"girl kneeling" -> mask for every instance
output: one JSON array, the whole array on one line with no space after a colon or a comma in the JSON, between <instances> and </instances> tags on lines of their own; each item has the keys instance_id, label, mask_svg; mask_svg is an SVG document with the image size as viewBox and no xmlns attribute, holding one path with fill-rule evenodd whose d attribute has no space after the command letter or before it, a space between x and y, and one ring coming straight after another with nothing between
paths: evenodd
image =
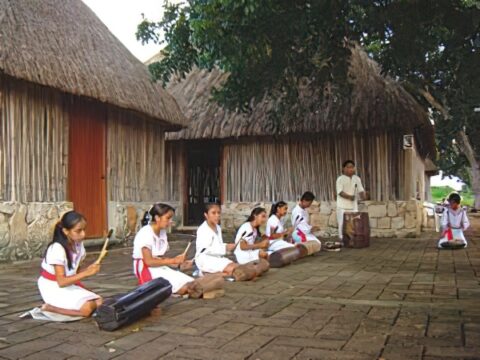
<instances>
[{"instance_id":1,"label":"girl kneeling","mask_svg":"<svg viewBox=\"0 0 480 360\"><path fill-rule=\"evenodd\" d=\"M270 243L268 250L269 253L274 252L280 250L284 248L294 247L294 245L284 240L284 239L292 234L294 228L285 229L284 223L282 218L287 214L288 208L288 204L283 201L279 201L279 202L272 204L272 206L269 219L268 219L266 227L265 234L269 237Z\"/></svg>"},{"instance_id":2,"label":"girl kneeling","mask_svg":"<svg viewBox=\"0 0 480 360\"><path fill-rule=\"evenodd\" d=\"M270 244L268 238L262 235L262 241L257 243L256 240L259 235L259 227L266 223L266 209L258 207L253 210L246 223L241 226L237 232L235 240L236 247L234 252L238 263L240 264L244 264L261 259L267 259L268 255L266 251Z\"/></svg>"},{"instance_id":3,"label":"girl kneeling","mask_svg":"<svg viewBox=\"0 0 480 360\"><path fill-rule=\"evenodd\" d=\"M100 296L84 288L80 281L99 272L101 266L93 263L83 271L78 272L79 265L87 255L83 243L85 236L86 220L81 214L71 211L64 214L55 227L52 243L48 245L41 267L41 275L37 282L44 303L42 310L70 316L90 316L103 301Z\"/></svg>"}]
</instances>

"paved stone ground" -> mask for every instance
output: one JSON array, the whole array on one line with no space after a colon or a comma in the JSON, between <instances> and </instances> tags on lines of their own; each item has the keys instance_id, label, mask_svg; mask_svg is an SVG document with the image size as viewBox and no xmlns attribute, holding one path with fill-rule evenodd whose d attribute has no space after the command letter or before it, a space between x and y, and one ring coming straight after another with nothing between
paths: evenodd
<instances>
[{"instance_id":1,"label":"paved stone ground","mask_svg":"<svg viewBox=\"0 0 480 360\"><path fill-rule=\"evenodd\" d=\"M150 318L113 333L99 331L91 319L67 324L18 319L18 314L41 303L35 282L39 267L39 260L1 267L0 272L0 359L177 359L471 359L480 359L480 227L471 232L469 249L456 251L438 251L435 247L435 233L420 239L374 239L370 248L358 250L347 249L339 253L321 253L282 269L273 269L258 281L243 283L226 283L226 297L212 300L194 300L171 298L160 306ZM111 251L104 264L101 274L84 283L104 296L126 291L134 287L136 282L131 272L130 249L121 248ZM173 242L173 253L184 247L184 241Z\"/></svg>"}]
</instances>

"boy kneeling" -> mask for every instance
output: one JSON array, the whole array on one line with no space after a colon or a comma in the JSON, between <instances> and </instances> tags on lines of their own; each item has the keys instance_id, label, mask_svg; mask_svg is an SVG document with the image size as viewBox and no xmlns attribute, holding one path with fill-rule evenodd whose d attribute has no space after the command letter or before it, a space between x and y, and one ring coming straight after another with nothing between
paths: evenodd
<instances>
[{"instance_id":1,"label":"boy kneeling","mask_svg":"<svg viewBox=\"0 0 480 360\"><path fill-rule=\"evenodd\" d=\"M444 210L441 221L442 229L442 237L438 243L438 248L454 249L459 248L463 248L467 246L467 241L463 233L470 225L466 212L460 205L461 201L460 195L456 193L451 193L448 198L448 205Z\"/></svg>"}]
</instances>

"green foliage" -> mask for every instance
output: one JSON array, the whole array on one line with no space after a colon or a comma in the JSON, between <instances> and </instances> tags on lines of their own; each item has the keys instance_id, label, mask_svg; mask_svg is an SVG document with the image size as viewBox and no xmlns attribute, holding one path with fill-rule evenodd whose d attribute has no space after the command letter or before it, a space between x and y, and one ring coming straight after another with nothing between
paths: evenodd
<instances>
[{"instance_id":1,"label":"green foliage","mask_svg":"<svg viewBox=\"0 0 480 360\"><path fill-rule=\"evenodd\" d=\"M447 198L450 193L455 191L454 189L448 186L444 186L442 187L433 187L431 188L432 200L435 204L437 202L441 202L443 199ZM459 191L458 193L461 195L462 199L462 204L466 206L473 206L474 199L473 194L471 190L467 188L465 191Z\"/></svg>"},{"instance_id":2,"label":"green foliage","mask_svg":"<svg viewBox=\"0 0 480 360\"><path fill-rule=\"evenodd\" d=\"M165 15L161 22L155 23L144 20L138 27L137 38L144 42L161 42L159 32L163 32L165 45L161 62L149 66L153 76L166 84L174 73L182 77L195 66L208 69L217 67L231 74L224 86L213 94L216 100L227 107L248 111L254 102L262 100L266 96L277 101L274 116L291 111L299 102L298 85L301 78L309 78L313 89L323 89L327 82L333 83L338 94L348 95L350 89L347 79L349 49L347 45L353 41L363 45L369 54L381 64L385 72L397 79L426 107L430 107L421 94L427 92L452 116L447 119L434 109L432 116L436 125L440 167L448 174L464 175L466 159L452 141L459 130L465 129L478 155L480 151L480 113L474 113L473 108L480 106L480 2L473 0L345 0L341 1L325 0L189 0L181 6L165 3Z\"/></svg>"}]
</instances>

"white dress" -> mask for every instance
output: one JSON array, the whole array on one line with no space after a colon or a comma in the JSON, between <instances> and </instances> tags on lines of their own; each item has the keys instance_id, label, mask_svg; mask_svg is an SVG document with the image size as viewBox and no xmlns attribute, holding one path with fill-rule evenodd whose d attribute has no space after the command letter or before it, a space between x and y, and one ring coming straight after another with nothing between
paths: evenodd
<instances>
[{"instance_id":1,"label":"white dress","mask_svg":"<svg viewBox=\"0 0 480 360\"><path fill-rule=\"evenodd\" d=\"M257 235L257 230L253 228L250 222L246 222L241 226L237 232L235 240L236 247L234 253L239 264L245 264L259 259L259 249L249 250L241 250L239 243L242 239L246 241L249 245L254 245Z\"/></svg>"},{"instance_id":2,"label":"white dress","mask_svg":"<svg viewBox=\"0 0 480 360\"><path fill-rule=\"evenodd\" d=\"M441 223L442 227L442 231L446 230L450 227L452 231L453 239L459 240L464 242L466 248L467 246L467 241L464 235L463 231L467 229L470 225L469 220L466 213L464 209L459 207L456 211L446 206L442 215ZM442 244L449 241L446 233L438 242L438 248L442 248Z\"/></svg>"},{"instance_id":3,"label":"white dress","mask_svg":"<svg viewBox=\"0 0 480 360\"><path fill-rule=\"evenodd\" d=\"M342 175L337 178L336 184L337 202L337 218L339 238L342 239L343 237L343 229L344 213L347 211L358 212L358 194L365 191L362 184L361 179L356 175L349 177L345 175ZM354 200L345 199L339 195L342 191L343 192L349 195L354 195Z\"/></svg>"},{"instance_id":4,"label":"white dress","mask_svg":"<svg viewBox=\"0 0 480 360\"><path fill-rule=\"evenodd\" d=\"M175 293L179 291L183 286L195 280L193 278L177 270L175 270L167 266L147 267L143 260L142 248L146 247L152 251L152 257L163 257L169 248L166 230L161 230L159 235L157 236L150 225L146 225L136 234L133 247L133 267L134 273L140 282L141 279L148 281L148 278L145 279L145 274L150 275L152 279L161 277L169 281L172 286L172 292Z\"/></svg>"},{"instance_id":5,"label":"white dress","mask_svg":"<svg viewBox=\"0 0 480 360\"><path fill-rule=\"evenodd\" d=\"M226 253L226 245L223 241L221 227L216 224L217 232L213 231L206 221L197 229L196 242L196 248L195 263L201 272L211 273L222 272L232 261L225 257Z\"/></svg>"},{"instance_id":6,"label":"white dress","mask_svg":"<svg viewBox=\"0 0 480 360\"><path fill-rule=\"evenodd\" d=\"M283 233L285 230L284 225L281 219L280 219L275 215L271 215L268 220L266 226L265 234L269 237L274 234ZM285 241L281 238L270 240L270 245L268 249L269 254L276 251L280 250L284 248L294 247L294 245Z\"/></svg>"},{"instance_id":7,"label":"white dress","mask_svg":"<svg viewBox=\"0 0 480 360\"><path fill-rule=\"evenodd\" d=\"M48 279L41 275L38 280L38 287L43 300L47 304L60 308L70 310L79 310L86 302L100 298L98 295L77 285L72 285L64 287L60 287L56 281ZM53 243L47 250L46 255L42 262L41 266L42 270L50 274L49 276L55 276L55 269L54 265L60 265L65 267L65 276L71 276L77 273L79 265L86 255L85 249L83 243L76 243L76 252L71 254L72 260L72 269L68 268L67 254L61 244L57 243Z\"/></svg>"},{"instance_id":8,"label":"white dress","mask_svg":"<svg viewBox=\"0 0 480 360\"><path fill-rule=\"evenodd\" d=\"M309 216L308 212L297 204L293 210L291 217L292 221L292 225L294 228L294 232L300 230L306 237L307 242L311 240L321 242L316 236L311 233L312 227L309 223Z\"/></svg>"}]
</instances>

